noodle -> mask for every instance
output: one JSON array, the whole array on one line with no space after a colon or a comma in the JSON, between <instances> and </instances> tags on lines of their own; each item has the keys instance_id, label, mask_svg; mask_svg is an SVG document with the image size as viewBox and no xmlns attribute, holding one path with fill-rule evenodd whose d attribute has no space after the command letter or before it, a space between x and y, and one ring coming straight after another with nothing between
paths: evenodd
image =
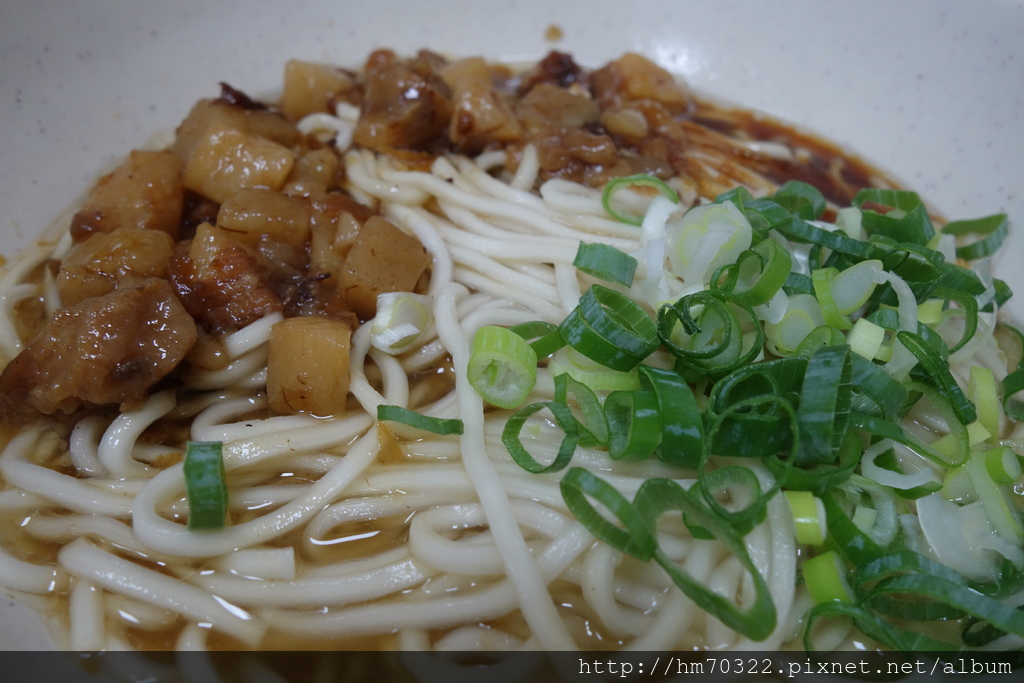
<instances>
[{"instance_id":1,"label":"noodle","mask_svg":"<svg viewBox=\"0 0 1024 683\"><path fill-rule=\"evenodd\" d=\"M665 515L653 532L666 562L742 610L752 604L762 577L775 612L773 627L758 640L704 610L661 569L604 542L570 510L559 484L565 472L527 473L506 448L503 434L512 411L488 406L468 376L475 333L486 326L510 327L535 321L559 325L598 279L574 266L580 243L600 243L642 258L633 293L660 299L664 262L678 257L660 232L678 206L658 204L640 190L619 192L620 211L646 217L641 228L616 220L601 197L609 164L578 160L553 173L549 142L425 152L361 145L356 104L345 99L333 110L311 112L297 123L308 154L328 152L339 166L340 185L326 194L359 201L338 214L366 226L372 214L419 242L430 268L412 281L429 304L414 344L397 354L381 349L369 315L351 329L344 408L329 416L302 409L280 415L269 387L272 337L288 319L302 315L349 321L355 313L339 313L318 297L327 274L280 276L300 313L272 306L234 326L203 318L193 352L173 373L152 383L142 399L96 407L89 400L32 416L7 442L0 457L1 586L54 598L58 642L76 651L174 646L177 650L378 647L457 649L765 650L798 647L812 599L799 577L807 552L795 536L793 512L781 492L766 501L762 517L740 538L750 564L720 539L704 537L683 515ZM703 204L740 183L762 198L777 190L797 156L784 140L759 141L683 119L688 151L666 160L630 152L614 163L649 164L651 176L676 163L664 186L686 207ZM81 238L29 249L0 278L0 352L9 364L32 340L25 330L63 310L60 277L46 265L72 263ZM221 442L229 498L228 523L220 529L190 530L184 442ZM632 501L651 479L666 479L691 494L702 487L695 468L652 459L614 459L605 446L580 442L572 459ZM996 315L980 313L977 336L950 354L956 381L966 386L967 364L990 368L1000 382L1008 373L1007 351L995 339ZM891 287L898 331L918 331L920 312L914 290L901 276L879 269L875 284ZM532 457L545 464L555 460L564 427L538 416L524 429ZM460 421L461 433L444 435L377 418L380 406L399 406L432 418ZM913 544L934 556L915 516L900 520L892 494L868 506ZM864 455L871 464L888 453L908 471L945 472L909 447L885 440ZM814 641L823 648L877 645L842 620L822 622ZM926 443L953 430L944 414L923 409L908 416L907 432ZM877 173L828 175L831 215ZM542 362L526 403L552 401L559 390L550 364ZM881 368L903 381L919 359L898 343ZM774 491L779 471L742 459L761 491ZM243 252L288 260L293 252L263 242ZM758 496L730 487L728 504L740 510ZM190 226L195 240L169 257L195 256L203 227ZM784 325L784 306L761 311L772 324ZM319 248L315 233L296 248L306 258ZM195 675L216 675L202 659L188 659ZM663 349L649 357L652 368L673 366ZM843 484L851 501L876 489ZM955 339L967 323L953 320L941 333ZM1021 440L1009 418L1000 414L1000 431ZM711 384L698 384L698 403L710 402ZM707 252L707 262L728 244L725 238ZM716 458L723 470L741 459ZM746 165L732 153L739 148L751 159ZM246 281L249 295L263 285Z\"/></svg>"}]
</instances>

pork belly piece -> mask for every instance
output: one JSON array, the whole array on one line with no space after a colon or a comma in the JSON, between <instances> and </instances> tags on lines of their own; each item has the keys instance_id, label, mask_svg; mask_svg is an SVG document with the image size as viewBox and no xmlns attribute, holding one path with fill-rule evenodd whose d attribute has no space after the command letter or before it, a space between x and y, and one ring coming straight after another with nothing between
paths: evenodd
<instances>
[{"instance_id":1,"label":"pork belly piece","mask_svg":"<svg viewBox=\"0 0 1024 683\"><path fill-rule=\"evenodd\" d=\"M433 71L429 60L419 59L407 65L388 56L376 54L371 56L366 76L366 89L360 117L352 140L358 145L377 151L387 152L398 149L421 150L442 139L450 121L452 109L449 86Z\"/></svg>"},{"instance_id":2,"label":"pork belly piece","mask_svg":"<svg viewBox=\"0 0 1024 683\"><path fill-rule=\"evenodd\" d=\"M57 311L39 336L8 364L0 375L0 418L9 423L23 423L41 414L70 413L83 406L113 405L141 400L154 385L174 370L195 343L197 335L195 323L175 296L169 282L158 278L150 278Z\"/></svg>"},{"instance_id":3,"label":"pork belly piece","mask_svg":"<svg viewBox=\"0 0 1024 683\"><path fill-rule=\"evenodd\" d=\"M220 228L203 223L198 229L194 240L180 242L169 263L169 277L186 310L209 331L216 334L238 330L270 313L282 311L282 301L270 281L271 267L259 253Z\"/></svg>"},{"instance_id":4,"label":"pork belly piece","mask_svg":"<svg viewBox=\"0 0 1024 683\"><path fill-rule=\"evenodd\" d=\"M120 282L151 277L163 278L166 274L168 261L174 248L174 240L162 231L121 228L109 233L97 233L73 247L61 263L57 278L57 285L63 306L73 305L93 296L103 295L116 289Z\"/></svg>"},{"instance_id":5,"label":"pork belly piece","mask_svg":"<svg viewBox=\"0 0 1024 683\"><path fill-rule=\"evenodd\" d=\"M174 239L178 239L184 193L182 179L182 164L175 155L167 151L152 151L134 150L120 166L100 179L91 190L83 206L72 219L70 230L77 243L96 233L108 233L118 229L131 228L158 230L165 232Z\"/></svg>"}]
</instances>

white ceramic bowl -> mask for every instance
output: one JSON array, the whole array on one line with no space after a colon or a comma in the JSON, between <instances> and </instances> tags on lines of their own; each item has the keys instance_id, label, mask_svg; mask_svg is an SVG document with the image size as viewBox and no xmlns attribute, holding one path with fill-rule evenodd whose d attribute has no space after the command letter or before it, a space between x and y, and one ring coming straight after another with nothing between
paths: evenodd
<instances>
[{"instance_id":1,"label":"white ceramic bowl","mask_svg":"<svg viewBox=\"0 0 1024 683\"><path fill-rule=\"evenodd\" d=\"M918 191L939 212L952 219L1007 212L1021 224L1024 212L1024 4L1019 0L870 0L858 3L815 0L567 0L441 1L261 0L38 0L0 0L0 254L14 255L86 191L100 169L178 123L196 99L217 94L220 80L257 96L271 96L279 88L286 59L296 57L358 66L372 48L391 47L406 55L422 47L456 55L480 54L494 59L531 60L553 49L574 53L580 63L594 67L626 51L640 51L686 78L698 90L781 117L843 144ZM0 649L47 647L46 637L0 595ZM996 272L1021 294L1011 310L1024 313L1024 238L1014 234ZM551 41L548 27L557 27L563 38Z\"/></svg>"}]
</instances>

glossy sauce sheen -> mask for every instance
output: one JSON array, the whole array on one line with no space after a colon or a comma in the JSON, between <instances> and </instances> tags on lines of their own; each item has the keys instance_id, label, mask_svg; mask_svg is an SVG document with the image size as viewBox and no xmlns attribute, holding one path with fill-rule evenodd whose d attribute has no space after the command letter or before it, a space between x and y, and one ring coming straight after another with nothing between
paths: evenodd
<instances>
[{"instance_id":1,"label":"glossy sauce sheen","mask_svg":"<svg viewBox=\"0 0 1024 683\"><path fill-rule=\"evenodd\" d=\"M726 107L699 99L693 122L733 137L781 143L794 150L795 160L778 159L767 155L745 153L737 150L739 164L746 166L753 165L762 170L765 176L780 185L789 180L799 180L815 186L828 198L839 206L848 206L859 189L874 187L896 187L896 183L882 172L838 145L753 111Z\"/></svg>"}]
</instances>

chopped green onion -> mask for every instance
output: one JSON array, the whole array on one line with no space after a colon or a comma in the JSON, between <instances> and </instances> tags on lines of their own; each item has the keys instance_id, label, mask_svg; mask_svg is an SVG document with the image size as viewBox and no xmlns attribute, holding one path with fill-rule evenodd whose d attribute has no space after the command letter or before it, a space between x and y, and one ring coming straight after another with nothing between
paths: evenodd
<instances>
[{"instance_id":1,"label":"chopped green onion","mask_svg":"<svg viewBox=\"0 0 1024 683\"><path fill-rule=\"evenodd\" d=\"M839 330L847 330L853 325L849 316L841 313L835 302L832 290L832 282L837 276L839 271L835 268L822 268L813 271L811 275L814 292L826 324Z\"/></svg>"},{"instance_id":2,"label":"chopped green onion","mask_svg":"<svg viewBox=\"0 0 1024 683\"><path fill-rule=\"evenodd\" d=\"M958 304L959 308L946 308L943 313L943 321L954 315L962 316L964 323L964 328L959 341L949 351L956 352L974 337L978 324L978 301L974 296L965 292L943 287L938 287L933 290L932 295Z\"/></svg>"},{"instance_id":3,"label":"chopped green onion","mask_svg":"<svg viewBox=\"0 0 1024 683\"><path fill-rule=\"evenodd\" d=\"M1024 420L1024 400L1017 395L1024 389L1024 367L1020 367L1010 373L1002 380L1003 408L1007 416L1015 420Z\"/></svg>"},{"instance_id":4,"label":"chopped green onion","mask_svg":"<svg viewBox=\"0 0 1024 683\"><path fill-rule=\"evenodd\" d=\"M703 447L704 426L703 419L692 390L686 382L675 372L641 364L639 371L642 385L653 392L657 399L661 425L661 442L659 457L665 462L686 466L694 467L698 464Z\"/></svg>"},{"instance_id":5,"label":"chopped green onion","mask_svg":"<svg viewBox=\"0 0 1024 683\"><path fill-rule=\"evenodd\" d=\"M809 593L815 604L836 601L854 604L856 601L845 577L845 567L839 554L831 550L805 560L802 566L802 573Z\"/></svg>"},{"instance_id":6,"label":"chopped green onion","mask_svg":"<svg viewBox=\"0 0 1024 683\"><path fill-rule=\"evenodd\" d=\"M865 532L859 528L836 501L831 491L821 494L821 499L826 511L827 524L830 536L837 546L839 551L855 566L860 566L886 553L885 548L877 543Z\"/></svg>"},{"instance_id":7,"label":"chopped green onion","mask_svg":"<svg viewBox=\"0 0 1024 683\"><path fill-rule=\"evenodd\" d=\"M857 412L869 412L865 409L868 402L877 409L877 416L893 420L902 410L908 399L908 393L905 385L894 379L881 367L858 355L852 355L851 360L851 377L855 392L854 399Z\"/></svg>"},{"instance_id":8,"label":"chopped green onion","mask_svg":"<svg viewBox=\"0 0 1024 683\"><path fill-rule=\"evenodd\" d=\"M573 264L578 269L588 274L606 281L619 283L628 287L632 285L634 276L638 263L635 258L609 245L600 243L588 243L580 242Z\"/></svg>"},{"instance_id":9,"label":"chopped green onion","mask_svg":"<svg viewBox=\"0 0 1024 683\"><path fill-rule=\"evenodd\" d=\"M1005 240L1009 232L1009 222L1006 214L997 214L972 220L964 220L951 222L942 227L942 232L958 236L970 234L980 235L981 238L972 243L956 247L956 257L969 261L986 257L995 253Z\"/></svg>"},{"instance_id":10,"label":"chopped green onion","mask_svg":"<svg viewBox=\"0 0 1024 683\"><path fill-rule=\"evenodd\" d=\"M188 441L186 448L183 467L186 486L186 493L189 509L188 526L189 530L215 530L223 528L226 521L228 506L228 495L222 451L223 442L200 442Z\"/></svg>"},{"instance_id":11,"label":"chopped green onion","mask_svg":"<svg viewBox=\"0 0 1024 683\"><path fill-rule=\"evenodd\" d=\"M609 454L613 460L628 460L645 459L653 455L660 444L662 428L661 416L658 407L658 396L652 391L617 391L608 395L604 405L609 427Z\"/></svg>"},{"instance_id":12,"label":"chopped green onion","mask_svg":"<svg viewBox=\"0 0 1024 683\"><path fill-rule=\"evenodd\" d=\"M926 208L919 195L913 192L896 190L870 188L859 191L853 201L853 205L862 211L862 225L867 233L887 236L899 242L926 245L931 240L935 233ZM879 210L868 208L864 205L877 206Z\"/></svg>"},{"instance_id":13,"label":"chopped green onion","mask_svg":"<svg viewBox=\"0 0 1024 683\"><path fill-rule=\"evenodd\" d=\"M642 561L655 560L695 604L745 637L764 639L774 630L777 617L768 587L747 551L745 535L766 519L770 499L785 490L799 544L818 548L801 566L814 606L806 616L805 645L813 645L812 626L822 619L851 619L864 635L896 648L947 649L992 641L1008 633L1024 638L1024 613L996 601L1024 588L1024 518L1014 496L1022 475L1021 460L1001 440L1006 419L1024 420L1023 336L1010 340L995 314L1011 294L1005 283L946 260L955 238L972 232L979 239L956 248L959 259L988 257L1006 237L1005 215L949 224L937 234L924 204L916 193L883 189L861 190L851 207L838 209L834 226L819 222L829 208L820 191L792 180L765 200L740 187L683 213L665 198L615 192L634 184L654 186L678 204L675 193L657 179L642 175L608 183L602 201L614 218L643 227L641 257L667 260L648 265L649 279L633 290L637 259L603 244L580 244L575 264L580 271L614 284L615 289L594 284L560 325L536 322L511 329L546 365L554 384L554 400L520 408L501 436L514 460L530 472L552 472L568 466L577 447L603 449L611 461L652 458L691 470L692 487L661 476L644 480L631 503L612 485L578 467L562 477L561 490L568 509L600 540ZM697 580L658 543L666 512L696 539L715 539L746 571L743 601L722 597ZM951 547L933 540L945 524L929 510L961 512L979 531L979 547L962 562L949 560ZM910 621L966 619L958 646L888 623L890 616ZM990 358L975 360L964 390L959 379L977 351L1008 357L1011 371L1001 383ZM562 443L532 455L530 434L548 436L561 428ZM904 549L903 545L933 552L957 572ZM772 475L763 485L759 467Z\"/></svg>"},{"instance_id":14,"label":"chopped green onion","mask_svg":"<svg viewBox=\"0 0 1024 683\"><path fill-rule=\"evenodd\" d=\"M965 425L978 419L975 407L965 395L950 372L948 364L941 359L930 345L919 335L906 331L899 331L897 336L907 349L911 351L937 387L948 399L960 422Z\"/></svg>"},{"instance_id":15,"label":"chopped green onion","mask_svg":"<svg viewBox=\"0 0 1024 683\"><path fill-rule=\"evenodd\" d=\"M421 337L432 321L431 297L405 292L388 292L377 295L377 312L371 323L371 344L378 349L392 355L397 355L411 348Z\"/></svg>"},{"instance_id":16,"label":"chopped green onion","mask_svg":"<svg viewBox=\"0 0 1024 683\"><path fill-rule=\"evenodd\" d=\"M792 297L798 295L810 295L813 299L813 285L810 277L802 273L794 272L790 272L783 286L783 292Z\"/></svg>"},{"instance_id":17,"label":"chopped green onion","mask_svg":"<svg viewBox=\"0 0 1024 683\"><path fill-rule=\"evenodd\" d=\"M557 325L544 321L532 321L513 326L508 329L527 340L533 349L538 359L547 357L567 345L559 330Z\"/></svg>"},{"instance_id":18,"label":"chopped green onion","mask_svg":"<svg viewBox=\"0 0 1024 683\"><path fill-rule=\"evenodd\" d=\"M735 295L721 290L705 290L685 296L674 304L662 306L657 315L657 335L663 344L682 365L701 375L718 377L750 362L760 353L765 336L756 315L748 304ZM752 336L744 334L743 326L744 322L757 328ZM740 321L740 314L744 315L746 321ZM694 318L693 310L699 311Z\"/></svg>"},{"instance_id":19,"label":"chopped green onion","mask_svg":"<svg viewBox=\"0 0 1024 683\"><path fill-rule=\"evenodd\" d=\"M813 545L821 545L825 540L827 529L825 511L821 500L808 491L786 491L785 494L793 517L797 542L802 544Z\"/></svg>"},{"instance_id":20,"label":"chopped green onion","mask_svg":"<svg viewBox=\"0 0 1024 683\"><path fill-rule=\"evenodd\" d=\"M560 330L567 343L583 355L614 370L629 371L638 365L658 347L658 338L654 322L640 306L621 293L599 285L594 285L580 298L580 303L561 324Z\"/></svg>"},{"instance_id":21,"label":"chopped green onion","mask_svg":"<svg viewBox=\"0 0 1024 683\"><path fill-rule=\"evenodd\" d=\"M851 519L855 526L866 534L870 534L871 530L874 528L877 521L878 513L876 509L866 506L858 505L855 509Z\"/></svg>"},{"instance_id":22,"label":"chopped green onion","mask_svg":"<svg viewBox=\"0 0 1024 683\"><path fill-rule=\"evenodd\" d=\"M634 500L635 510L644 522L655 542L653 558L693 602L727 626L754 640L764 640L775 630L777 613L767 584L748 553L742 537L728 522L705 507L699 499L672 480L663 478L652 478L643 483ZM683 568L669 558L657 545L657 539L653 532L662 516L671 511L680 511L689 525L706 531L727 548L746 570L754 587L754 599L743 609L697 581Z\"/></svg>"},{"instance_id":23,"label":"chopped green onion","mask_svg":"<svg viewBox=\"0 0 1024 683\"><path fill-rule=\"evenodd\" d=\"M1012 298L1013 294L1011 289L1006 281L998 278L993 278L993 284L994 296L992 302L985 307L985 312L991 312L993 310L993 305L997 308L1001 307Z\"/></svg>"},{"instance_id":24,"label":"chopped green onion","mask_svg":"<svg viewBox=\"0 0 1024 683\"><path fill-rule=\"evenodd\" d=\"M707 428L706 452L726 453L740 457L768 458L782 452L791 452L799 443L795 411L786 399L780 396L765 395L744 400L728 406L718 414Z\"/></svg>"},{"instance_id":25,"label":"chopped green onion","mask_svg":"<svg viewBox=\"0 0 1024 683\"><path fill-rule=\"evenodd\" d=\"M767 491L762 491L757 475L749 467L738 465L728 465L709 470L705 458L701 464L697 482L697 488L703 496L706 505L712 512L726 522L740 535L745 535L765 519L768 503L780 488L780 482L776 481ZM729 500L732 507L725 506L719 499ZM748 500L745 505L739 506L738 501Z\"/></svg>"},{"instance_id":26,"label":"chopped green onion","mask_svg":"<svg viewBox=\"0 0 1024 683\"><path fill-rule=\"evenodd\" d=\"M537 366L537 355L531 346L520 336L507 328L495 326L483 326L474 335L467 370L467 378L478 394L488 402L501 408L511 409L521 404L532 390L536 382Z\"/></svg>"},{"instance_id":27,"label":"chopped green onion","mask_svg":"<svg viewBox=\"0 0 1024 683\"><path fill-rule=\"evenodd\" d=\"M794 241L814 244L859 260L871 259L890 254L894 250L890 247L870 243L848 237L845 233L837 231L830 231L795 218L786 212L789 220L774 226L785 237Z\"/></svg>"},{"instance_id":28,"label":"chopped green onion","mask_svg":"<svg viewBox=\"0 0 1024 683\"><path fill-rule=\"evenodd\" d=\"M925 402L945 420L949 433L929 443L914 436L894 422L862 413L851 412L850 421L853 428L884 438L889 438L908 447L912 450L944 466L957 466L966 461L969 450L969 436L966 426L959 422L948 401L929 385L913 382L906 386L908 394L920 394L917 402Z\"/></svg>"},{"instance_id":29,"label":"chopped green onion","mask_svg":"<svg viewBox=\"0 0 1024 683\"><path fill-rule=\"evenodd\" d=\"M877 444L868 449L862 459L860 471L864 477L897 491L905 491L922 486L929 486L936 481L934 472L930 469L924 468L911 473L905 473L892 456L892 447L888 441L881 444ZM888 443L889 447L886 453L886 460L892 461L883 466L877 463L882 460L880 450Z\"/></svg>"},{"instance_id":30,"label":"chopped green onion","mask_svg":"<svg viewBox=\"0 0 1024 683\"><path fill-rule=\"evenodd\" d=\"M463 431L463 423L460 419L439 418L430 416L399 406L382 404L377 407L377 419L383 421L394 421L424 431L440 435L461 435Z\"/></svg>"},{"instance_id":31,"label":"chopped green onion","mask_svg":"<svg viewBox=\"0 0 1024 683\"><path fill-rule=\"evenodd\" d=\"M1004 489L992 475L992 469L999 473L999 468L995 466L991 468L988 455L991 451L977 451L972 454L968 464L969 476L988 519L996 533L1007 541L1019 546L1024 542L1024 523L1021 519L1021 513L1013 503Z\"/></svg>"},{"instance_id":32,"label":"chopped green onion","mask_svg":"<svg viewBox=\"0 0 1024 683\"><path fill-rule=\"evenodd\" d=\"M882 263L878 260L866 260L855 264L837 273L830 283L831 294L839 314L845 316L849 316L865 305L871 297L877 286L876 276L882 268Z\"/></svg>"},{"instance_id":33,"label":"chopped green onion","mask_svg":"<svg viewBox=\"0 0 1024 683\"><path fill-rule=\"evenodd\" d=\"M862 225L862 214L860 210L853 206L840 208L836 213L836 225L851 238L860 239L864 239L864 233Z\"/></svg>"},{"instance_id":34,"label":"chopped green onion","mask_svg":"<svg viewBox=\"0 0 1024 683\"><path fill-rule=\"evenodd\" d=\"M1021 463L1010 447L1000 446L988 450L985 454L985 464L989 475L996 484L1005 485L1017 483L1021 477L1022 473Z\"/></svg>"},{"instance_id":35,"label":"chopped green onion","mask_svg":"<svg viewBox=\"0 0 1024 683\"><path fill-rule=\"evenodd\" d=\"M955 613L971 615L997 628L1020 637L1024 635L1024 612L978 592L960 581L942 576L919 573L906 573L883 579L864 596L864 603L870 604L879 597L890 595L912 596L918 604L927 599L946 606L945 613ZM909 600L903 600L902 604L907 604ZM946 651L954 649L947 646Z\"/></svg>"},{"instance_id":36,"label":"chopped green onion","mask_svg":"<svg viewBox=\"0 0 1024 683\"><path fill-rule=\"evenodd\" d=\"M788 308L781 321L775 324L765 323L764 328L769 348L775 355L788 356L796 354L799 347L811 332L825 324L820 305L814 296L808 293L790 296Z\"/></svg>"},{"instance_id":37,"label":"chopped green onion","mask_svg":"<svg viewBox=\"0 0 1024 683\"><path fill-rule=\"evenodd\" d=\"M636 368L629 371L623 371L613 370L587 357L571 347L565 347L554 353L548 363L548 370L554 378L564 373L594 391L636 390L640 388L640 382Z\"/></svg>"},{"instance_id":38,"label":"chopped green onion","mask_svg":"<svg viewBox=\"0 0 1024 683\"><path fill-rule=\"evenodd\" d=\"M565 468L571 460L579 440L579 433L575 418L566 404L557 401L535 403L523 407L510 417L506 423L502 433L502 441L511 456L519 466L532 473L554 472ZM521 433L529 417L546 408L553 414L558 425L563 430L564 436L554 459L549 465L543 465L534 458L522 443Z\"/></svg>"},{"instance_id":39,"label":"chopped green onion","mask_svg":"<svg viewBox=\"0 0 1024 683\"><path fill-rule=\"evenodd\" d=\"M942 320L942 314L945 303L942 299L932 298L918 304L918 322L931 326L939 324Z\"/></svg>"},{"instance_id":40,"label":"chopped green onion","mask_svg":"<svg viewBox=\"0 0 1024 683\"><path fill-rule=\"evenodd\" d=\"M888 486L884 486L866 476L854 472L842 486L847 494L859 499L863 493L867 495L876 513L874 517L872 526L864 530L867 536L882 547L890 547L897 537L899 532L898 510L896 497L892 488Z\"/></svg>"},{"instance_id":41,"label":"chopped green onion","mask_svg":"<svg viewBox=\"0 0 1024 683\"><path fill-rule=\"evenodd\" d=\"M959 606L940 600L923 600L912 592L906 596L893 591L882 591L876 590L893 578L915 575L922 578L929 577L955 585L962 586L966 584L965 578L949 567L910 550L901 550L872 560L856 569L855 580L857 591L864 596L863 602L886 614L913 620L929 620L958 618L964 615L964 610Z\"/></svg>"},{"instance_id":42,"label":"chopped green onion","mask_svg":"<svg viewBox=\"0 0 1024 683\"><path fill-rule=\"evenodd\" d=\"M715 203L731 202L737 206L758 233L765 234L772 229L782 230L786 226L796 220L792 213L780 204L770 199L754 199L744 188L743 192L727 192L720 195L715 199Z\"/></svg>"},{"instance_id":43,"label":"chopped green onion","mask_svg":"<svg viewBox=\"0 0 1024 683\"><path fill-rule=\"evenodd\" d=\"M568 404L569 394L574 397L579 408L582 419L576 419L577 427L580 434L580 445L586 447L596 445L607 446L610 438L608 422L604 409L593 389L585 384L578 381L566 373L554 375L555 394L554 401Z\"/></svg>"},{"instance_id":44,"label":"chopped green onion","mask_svg":"<svg viewBox=\"0 0 1024 683\"><path fill-rule=\"evenodd\" d=\"M583 468L576 467L569 470L560 482L561 493L569 509L580 523L598 538L620 551L644 561L651 559L657 546L656 538L643 518L629 501L611 485ZM592 497L611 513L625 528L620 527L609 521L587 500L587 496Z\"/></svg>"},{"instance_id":45,"label":"chopped green onion","mask_svg":"<svg viewBox=\"0 0 1024 683\"><path fill-rule=\"evenodd\" d=\"M852 351L869 360L876 358L885 340L885 329L864 318L860 318L854 324L848 335L847 339Z\"/></svg>"},{"instance_id":46,"label":"chopped green onion","mask_svg":"<svg viewBox=\"0 0 1024 683\"><path fill-rule=\"evenodd\" d=\"M772 196L772 200L776 201L798 217L805 220L815 220L821 217L826 208L826 202L821 192L813 186L802 181L790 180L785 183Z\"/></svg>"},{"instance_id":47,"label":"chopped green onion","mask_svg":"<svg viewBox=\"0 0 1024 683\"><path fill-rule=\"evenodd\" d=\"M980 366L972 366L969 371L967 396L976 406L978 420L987 431L990 437L997 438L1000 431L999 427L1002 409L998 394L995 376L991 369Z\"/></svg>"},{"instance_id":48,"label":"chopped green onion","mask_svg":"<svg viewBox=\"0 0 1024 683\"><path fill-rule=\"evenodd\" d=\"M800 430L800 445L797 457L797 464L815 464L834 461L848 429L852 394L850 348L845 346L821 347L809 360L801 391L800 403L797 409L797 419Z\"/></svg>"},{"instance_id":49,"label":"chopped green onion","mask_svg":"<svg viewBox=\"0 0 1024 683\"><path fill-rule=\"evenodd\" d=\"M672 272L688 286L702 286L710 282L719 268L734 262L750 247L752 240L752 226L743 213L731 201L718 204L708 204L694 207L687 211L677 223L669 225L667 249Z\"/></svg>"},{"instance_id":50,"label":"chopped green onion","mask_svg":"<svg viewBox=\"0 0 1024 683\"><path fill-rule=\"evenodd\" d=\"M832 617L848 617L862 633L891 649L904 652L915 652L930 651L949 652L957 649L950 644L913 631L896 626L883 620L872 610L862 606L839 601L829 601L815 605L807 614L803 638L804 647L810 652L815 650L813 637L815 624L820 620Z\"/></svg>"},{"instance_id":51,"label":"chopped green onion","mask_svg":"<svg viewBox=\"0 0 1024 683\"><path fill-rule=\"evenodd\" d=\"M842 332L831 326L826 324L812 330L799 345L796 351L796 355L809 358L822 347L843 345L847 343Z\"/></svg>"},{"instance_id":52,"label":"chopped green onion","mask_svg":"<svg viewBox=\"0 0 1024 683\"><path fill-rule=\"evenodd\" d=\"M602 194L602 204L607 213L618 221L639 227L642 223L642 217L627 216L617 211L613 206L613 200L615 193L622 189L634 186L642 186L653 187L673 202L678 204L680 200L677 193L663 181L653 176L638 174L614 179L606 185Z\"/></svg>"},{"instance_id":53,"label":"chopped green onion","mask_svg":"<svg viewBox=\"0 0 1024 683\"><path fill-rule=\"evenodd\" d=\"M947 500L964 504L973 502L977 500L977 493L971 481L968 467L964 465L956 468L951 468L946 471L940 493Z\"/></svg>"},{"instance_id":54,"label":"chopped green onion","mask_svg":"<svg viewBox=\"0 0 1024 683\"><path fill-rule=\"evenodd\" d=\"M712 277L712 284L718 288L733 292L749 305L756 306L767 303L782 289L791 274L792 259L789 253L773 239L765 239L740 255L735 264L730 264L719 269L718 273L729 272L725 284L719 284L720 278L717 274Z\"/></svg>"}]
</instances>

